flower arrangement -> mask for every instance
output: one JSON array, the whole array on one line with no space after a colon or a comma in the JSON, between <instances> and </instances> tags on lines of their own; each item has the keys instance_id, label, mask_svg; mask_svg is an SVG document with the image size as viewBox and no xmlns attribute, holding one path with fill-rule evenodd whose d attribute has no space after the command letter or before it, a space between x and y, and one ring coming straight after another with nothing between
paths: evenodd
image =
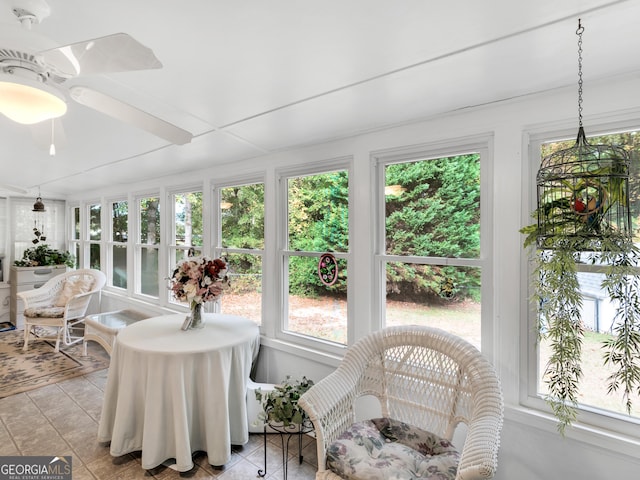
<instances>
[{"instance_id":1,"label":"flower arrangement","mask_svg":"<svg viewBox=\"0 0 640 480\"><path fill-rule=\"evenodd\" d=\"M199 257L193 257L180 261L174 270L170 279L171 283L170 289L177 300L188 303L192 309L198 304L202 304L206 302L213 301L220 297L224 289L229 286L229 281L227 275L227 264L222 258L214 259L204 256Z\"/></svg>"}]
</instances>

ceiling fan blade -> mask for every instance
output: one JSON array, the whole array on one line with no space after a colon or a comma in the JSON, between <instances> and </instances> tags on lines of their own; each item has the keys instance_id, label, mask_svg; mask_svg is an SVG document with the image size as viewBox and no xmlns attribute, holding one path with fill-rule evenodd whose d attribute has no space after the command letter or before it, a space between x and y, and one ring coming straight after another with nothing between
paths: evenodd
<instances>
[{"instance_id":1,"label":"ceiling fan blade","mask_svg":"<svg viewBox=\"0 0 640 480\"><path fill-rule=\"evenodd\" d=\"M147 131L176 145L182 145L191 142L193 135L189 132L159 118L121 101L107 95L84 86L74 86L69 89L71 97L77 102L119 120L130 124Z\"/></svg>"},{"instance_id":2,"label":"ceiling fan blade","mask_svg":"<svg viewBox=\"0 0 640 480\"><path fill-rule=\"evenodd\" d=\"M162 68L162 64L157 58L151 49L143 45L126 33L119 33L38 52L57 75L68 78L80 75L119 72Z\"/></svg>"}]
</instances>

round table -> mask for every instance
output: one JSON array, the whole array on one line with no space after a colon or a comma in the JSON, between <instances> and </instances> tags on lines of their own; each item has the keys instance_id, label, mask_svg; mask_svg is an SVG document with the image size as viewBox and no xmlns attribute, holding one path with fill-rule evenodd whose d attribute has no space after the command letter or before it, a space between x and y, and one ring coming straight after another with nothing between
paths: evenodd
<instances>
[{"instance_id":1,"label":"round table","mask_svg":"<svg viewBox=\"0 0 640 480\"><path fill-rule=\"evenodd\" d=\"M260 339L258 326L249 319L231 315L205 314L206 327L198 330L181 330L185 314L176 314L143 320L124 328L117 337L110 364L98 434L99 442L111 442L110 451L112 456L119 456L136 451L142 451L142 468L153 469L172 457L177 461L174 468L182 472L193 469L192 452L207 451L209 463L216 466L223 465L231 459L231 445L242 445L248 441L248 425L246 405L246 389L252 364L258 353Z\"/></svg>"}]
</instances>

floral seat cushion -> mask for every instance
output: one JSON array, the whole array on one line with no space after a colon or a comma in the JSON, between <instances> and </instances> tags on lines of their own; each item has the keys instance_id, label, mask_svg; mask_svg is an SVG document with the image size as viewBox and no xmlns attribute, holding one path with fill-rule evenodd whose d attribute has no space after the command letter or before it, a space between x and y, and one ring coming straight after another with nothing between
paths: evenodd
<instances>
[{"instance_id":1,"label":"floral seat cushion","mask_svg":"<svg viewBox=\"0 0 640 480\"><path fill-rule=\"evenodd\" d=\"M411 480L415 479L454 480L456 473L460 455L450 442L434 434L399 421L386 418L379 418L355 423L334 442L327 449L326 467L347 480Z\"/></svg>"},{"instance_id":2,"label":"floral seat cushion","mask_svg":"<svg viewBox=\"0 0 640 480\"><path fill-rule=\"evenodd\" d=\"M65 309L64 307L50 306L45 307L28 308L24 310L24 316L31 318L63 318Z\"/></svg>"}]
</instances>

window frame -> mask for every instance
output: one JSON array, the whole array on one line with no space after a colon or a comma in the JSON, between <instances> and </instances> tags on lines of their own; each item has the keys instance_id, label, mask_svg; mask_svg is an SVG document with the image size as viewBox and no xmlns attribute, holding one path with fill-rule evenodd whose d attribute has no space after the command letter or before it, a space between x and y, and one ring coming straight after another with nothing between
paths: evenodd
<instances>
[{"instance_id":1,"label":"window frame","mask_svg":"<svg viewBox=\"0 0 640 480\"><path fill-rule=\"evenodd\" d=\"M182 245L178 246L175 241L176 237L176 219L175 196L191 193L202 193L202 238L201 255L206 255L206 236L205 207L206 195L202 183L173 187L166 192L167 212L163 215L162 208L159 215L167 225L166 232L166 270L170 275L175 267L175 257L177 251L188 251L191 246ZM172 308L188 309L188 306L177 301L172 296L171 291L167 288L165 298L159 293L161 303L168 305ZM163 231L161 223L161 233ZM159 286L162 287L162 281Z\"/></svg>"},{"instance_id":2,"label":"window frame","mask_svg":"<svg viewBox=\"0 0 640 480\"><path fill-rule=\"evenodd\" d=\"M392 262L413 263L448 266L465 266L481 268L481 351L491 362L495 364L495 334L493 272L494 255L493 230L493 135L486 134L472 137L466 137L439 142L373 152L371 156L375 180L374 197L376 204L374 211L374 287L377 291L374 295L374 317L379 321L378 328L382 328L385 324L386 312L386 264ZM480 154L480 255L475 258L431 257L390 255L385 252L386 236L385 166L392 164L422 160L428 160L465 155L468 154Z\"/></svg>"},{"instance_id":3,"label":"window frame","mask_svg":"<svg viewBox=\"0 0 640 480\"><path fill-rule=\"evenodd\" d=\"M83 268L83 264L84 254L82 249L83 247L83 209L79 202L73 204L69 204L67 211L69 216L68 229L68 249L75 257L74 261L76 269ZM77 237L75 232L76 222L75 214L77 210L78 216L78 232Z\"/></svg>"},{"instance_id":4,"label":"window frame","mask_svg":"<svg viewBox=\"0 0 640 480\"><path fill-rule=\"evenodd\" d=\"M102 271L105 263L105 256L103 248L103 243L105 230L104 225L104 209L101 199L84 202L84 228L82 228L82 213L81 216L81 238L84 242L84 246L81 250L83 253L83 268L93 268L91 264L91 245L98 245L99 252L100 271L101 269ZM100 239L91 239L91 208L97 205L100 209L99 221L100 221Z\"/></svg>"},{"instance_id":5,"label":"window frame","mask_svg":"<svg viewBox=\"0 0 640 480\"><path fill-rule=\"evenodd\" d=\"M138 192L134 194L132 198L133 204L133 210L129 204L129 215L131 219L132 210L136 222L133 225L129 224L129 238L133 237L130 244L133 248L133 283L131 292L132 298L142 299L146 301L156 301L160 307L166 305L166 300L162 293L163 288L162 275L166 271L163 267L163 252L164 248L162 239L166 221L166 215L163 215L164 207L162 191L156 190L147 192ZM157 244L142 243L141 238L142 234L141 229L141 200L146 198L157 198L160 211L160 233ZM158 296L149 295L142 292L142 248L152 248L157 250L158 262Z\"/></svg>"},{"instance_id":6,"label":"window frame","mask_svg":"<svg viewBox=\"0 0 640 480\"><path fill-rule=\"evenodd\" d=\"M353 342L355 329L354 302L355 289L351 280L354 274L353 269L353 229L354 157L350 155L325 160L315 161L288 168L277 169L275 173L277 189L276 196L277 209L276 214L277 233L276 238L277 249L276 258L277 263L276 276L279 291L277 297L279 316L275 327L274 338L292 343L302 348L309 348L332 355L342 356L348 346ZM290 256L304 256L305 252L300 252L288 250L288 179L293 177L306 176L333 172L340 170L346 170L348 178L348 190L349 194L348 211L349 251L340 253L332 252L336 258L347 260L347 342L345 346L323 339L309 336L285 330L285 326L288 318L288 299L289 285L286 281L288 268L288 260Z\"/></svg>"},{"instance_id":7,"label":"window frame","mask_svg":"<svg viewBox=\"0 0 640 480\"><path fill-rule=\"evenodd\" d=\"M103 229L103 236L106 232L105 245L105 267L103 270L107 277L107 285L117 291L127 292L131 290L131 283L128 278L132 278L131 273L131 203L129 197L120 197L104 200L107 207L104 215L107 217L107 227ZM113 285L113 248L116 246L124 246L126 249L127 269L127 287L125 288ZM113 204L123 202L127 203L127 242L118 242L114 240L113 221Z\"/></svg>"},{"instance_id":8,"label":"window frame","mask_svg":"<svg viewBox=\"0 0 640 480\"><path fill-rule=\"evenodd\" d=\"M531 278L533 267L530 257L531 251L521 248L522 275L521 340L521 359L520 405L553 416L552 410L542 396L538 394L539 361L538 360L537 335L535 328L537 312L534 304L529 301L533 293ZM535 210L537 203L536 177L541 161L541 146L546 143L575 140L576 136L575 128L559 127L555 129L532 129L523 133L523 148L527 153L527 161L523 168L522 226L532 224L531 212ZM596 407L578 404L577 417L572 426L579 428L594 428L623 435L636 440L640 439L638 428L640 424L640 418L635 418ZM602 120L590 126L587 133L588 137L605 135L628 131L640 130L640 119L630 119L624 120ZM590 266L585 266L581 271L596 271Z\"/></svg>"},{"instance_id":9,"label":"window frame","mask_svg":"<svg viewBox=\"0 0 640 480\"><path fill-rule=\"evenodd\" d=\"M265 262L266 259L265 254L267 247L267 206L268 188L265 174L253 175L249 174L238 177L227 178L211 183L211 199L210 203L211 213L210 218L212 219L210 227L211 231L211 250L213 258L224 257L226 253L237 254L246 254L259 256L261 261L261 271L264 272ZM263 210L264 214L263 249L230 248L226 247L222 247L222 210L220 206L221 202L221 190L227 188L236 186L240 187L262 183L264 191L264 199ZM265 312L266 308L265 291L265 278L263 273L261 280L261 300L260 305L261 311L260 326L261 330L265 327ZM216 302L215 309L217 311L221 309L221 305Z\"/></svg>"}]
</instances>

